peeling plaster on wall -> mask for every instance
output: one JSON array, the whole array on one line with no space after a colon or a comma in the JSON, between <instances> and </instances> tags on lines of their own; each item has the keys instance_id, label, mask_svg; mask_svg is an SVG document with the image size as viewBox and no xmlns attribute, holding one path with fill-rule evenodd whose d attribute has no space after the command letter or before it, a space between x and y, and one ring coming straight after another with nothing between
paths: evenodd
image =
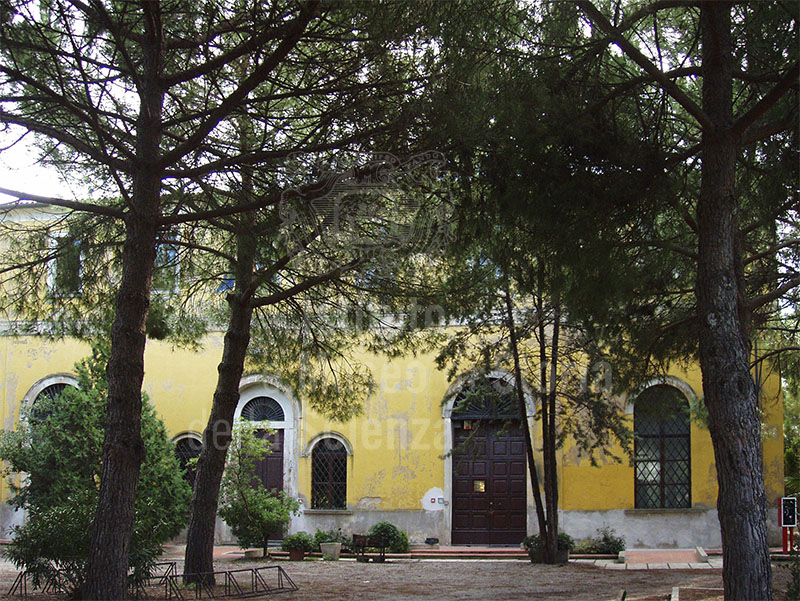
<instances>
[{"instance_id":1,"label":"peeling plaster on wall","mask_svg":"<svg viewBox=\"0 0 800 601\"><path fill-rule=\"evenodd\" d=\"M383 485L383 482L386 477L386 470L381 470L376 472L369 478L365 482L364 489L368 494L365 498L370 497L381 498L375 495L375 492L380 491Z\"/></svg>"},{"instance_id":2,"label":"peeling plaster on wall","mask_svg":"<svg viewBox=\"0 0 800 601\"><path fill-rule=\"evenodd\" d=\"M18 391L19 381L19 376L15 373L10 373L6 370L5 388L4 392L5 396L5 401L4 401L6 416L3 427L7 430L13 430L19 415L19 401L22 396Z\"/></svg>"},{"instance_id":3,"label":"peeling plaster on wall","mask_svg":"<svg viewBox=\"0 0 800 601\"><path fill-rule=\"evenodd\" d=\"M393 481L394 480L403 479L404 481L408 481L416 479L417 475L415 471L411 468L407 466L402 465L398 465L393 468L391 477ZM406 487L400 487L402 491Z\"/></svg>"},{"instance_id":4,"label":"peeling plaster on wall","mask_svg":"<svg viewBox=\"0 0 800 601\"><path fill-rule=\"evenodd\" d=\"M410 448L413 436L409 426L410 422L409 412L402 412L389 415L389 431L392 441L393 448L397 449L397 454L398 464L402 461L403 455L402 451L406 451Z\"/></svg>"},{"instance_id":5,"label":"peeling plaster on wall","mask_svg":"<svg viewBox=\"0 0 800 601\"><path fill-rule=\"evenodd\" d=\"M381 389L375 394L369 395L365 403L365 415L374 416L370 421L375 421L379 422L386 418L389 414L389 406L382 389Z\"/></svg>"},{"instance_id":6,"label":"peeling plaster on wall","mask_svg":"<svg viewBox=\"0 0 800 601\"><path fill-rule=\"evenodd\" d=\"M358 509L374 509L378 507L382 501L382 497L363 497L356 503L355 508Z\"/></svg>"},{"instance_id":7,"label":"peeling plaster on wall","mask_svg":"<svg viewBox=\"0 0 800 601\"><path fill-rule=\"evenodd\" d=\"M392 378L395 382L393 389L397 392L417 392L421 389L423 380L420 376L420 368L417 366L409 366L401 371L399 368L396 374L391 374L395 377Z\"/></svg>"}]
</instances>

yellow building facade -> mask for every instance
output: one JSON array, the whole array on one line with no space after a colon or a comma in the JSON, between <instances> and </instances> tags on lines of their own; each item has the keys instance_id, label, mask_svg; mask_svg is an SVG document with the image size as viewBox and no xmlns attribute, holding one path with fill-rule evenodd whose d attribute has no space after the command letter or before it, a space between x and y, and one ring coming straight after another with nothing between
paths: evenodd
<instances>
[{"instance_id":1,"label":"yellow building facade","mask_svg":"<svg viewBox=\"0 0 800 601\"><path fill-rule=\"evenodd\" d=\"M479 408L470 414L454 411L453 404L468 378L451 383L435 366L432 354L390 360L379 356L366 357L377 385L366 401L363 413L345 423L332 422L319 414L272 374L248 373L242 378L236 419L256 419L279 431L280 447L265 468L272 483L300 500L302 509L292 520L290 531L341 528L344 533L363 532L379 520L389 520L407 532L413 544L435 537L443 544L518 544L524 535L538 530L520 430L484 424L481 452L455 458L450 452L483 419ZM560 528L577 539L593 535L598 528L609 526L625 538L629 547L718 547L720 542L716 510L717 485L712 446L708 431L694 420L666 425L635 417L634 397L655 390L690 406L703 395L699 369L677 370L657 381L645 382L619 403L632 428L640 427L637 458L620 462L602 460L596 468L568 442L558 453ZM195 452L208 419L222 346L222 334L208 335L199 351L177 350L165 343L150 340L146 353L144 388L181 452ZM0 337L0 414L4 429L11 429L42 393L64 385L75 385L74 363L88 353L88 346L73 340L53 342L34 335L12 336L7 322ZM775 509L783 490L782 400L778 373L759 373L764 431L764 468L773 539L777 534ZM540 437L534 398L529 394L527 422L537 448ZM24 518L4 504L0 510L0 524L6 537L9 527ZM217 539L220 543L234 542L225 524L218 520ZM1 497L8 499L8 485L3 482Z\"/></svg>"}]
</instances>

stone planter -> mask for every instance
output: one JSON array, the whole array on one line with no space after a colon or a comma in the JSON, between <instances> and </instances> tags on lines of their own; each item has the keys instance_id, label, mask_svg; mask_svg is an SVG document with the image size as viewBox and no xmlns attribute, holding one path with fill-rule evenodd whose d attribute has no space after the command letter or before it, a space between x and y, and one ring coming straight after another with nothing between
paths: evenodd
<instances>
[{"instance_id":1,"label":"stone planter","mask_svg":"<svg viewBox=\"0 0 800 601\"><path fill-rule=\"evenodd\" d=\"M327 543L320 543L320 550L322 554L324 559L329 559L333 561L338 561L340 557L341 549L342 546L341 543L335 542L331 542Z\"/></svg>"},{"instance_id":2,"label":"stone planter","mask_svg":"<svg viewBox=\"0 0 800 601\"><path fill-rule=\"evenodd\" d=\"M301 549L289 549L289 555L290 561L303 561L306 552Z\"/></svg>"},{"instance_id":3,"label":"stone planter","mask_svg":"<svg viewBox=\"0 0 800 601\"><path fill-rule=\"evenodd\" d=\"M244 554L246 559L255 559L264 557L264 549L249 549L251 550L246 550Z\"/></svg>"}]
</instances>

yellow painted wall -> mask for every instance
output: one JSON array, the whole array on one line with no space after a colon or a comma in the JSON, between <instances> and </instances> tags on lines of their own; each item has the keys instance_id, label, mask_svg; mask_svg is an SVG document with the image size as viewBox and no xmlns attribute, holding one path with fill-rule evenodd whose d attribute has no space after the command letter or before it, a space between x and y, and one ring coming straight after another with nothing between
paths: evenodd
<instances>
[{"instance_id":1,"label":"yellow painted wall","mask_svg":"<svg viewBox=\"0 0 800 601\"><path fill-rule=\"evenodd\" d=\"M301 436L301 450L306 449L314 437L322 432L334 431L344 436L353 447L353 456L348 465L348 506L359 508L378 508L382 510L419 509L426 492L431 488L444 486L444 435L441 403L447 389L445 374L431 368L433 364L432 357L419 356L383 361L375 357L360 357L372 370L378 388L366 402L363 415L345 424L332 422L315 412L306 411ZM306 497L311 495L311 455L300 459L299 474L299 489Z\"/></svg>"},{"instance_id":2,"label":"yellow painted wall","mask_svg":"<svg viewBox=\"0 0 800 601\"><path fill-rule=\"evenodd\" d=\"M623 459L619 464L608 458L599 457L601 468L592 467L588 458L580 456L576 448L566 448L562 454L563 476L563 486L560 506L566 510L596 510L631 509L635 508L634 491L634 468L620 447L611 448L613 454ZM775 506L783 491L783 442L782 437L783 409L779 373L765 370L762 374L762 394L765 484L769 506ZM708 430L693 419L691 423L690 442L691 464L691 506L698 509L715 508L718 489L713 447ZM677 369L671 370L671 375L688 385L702 399L702 380L700 370L698 366L689 370ZM633 428L633 415L626 417Z\"/></svg>"},{"instance_id":3,"label":"yellow painted wall","mask_svg":"<svg viewBox=\"0 0 800 601\"><path fill-rule=\"evenodd\" d=\"M354 508L374 508L384 510L420 509L423 496L431 487L445 488L444 471L445 434L441 403L449 386L444 374L434 368L432 354L390 360L366 356L378 386L367 402L362 415L344 424L332 422L308 408L305 400L299 399L304 408L299 428L298 492L308 500L311 486L311 457L301 455L313 438L322 432L335 431L349 440L354 452L348 466L348 505ZM151 341L147 348L144 386L172 436L190 431L200 433L205 427L217 375L216 367L222 352L221 335L209 336L202 351L175 350L168 344ZM87 352L87 346L74 341L49 342L41 338L0 336L0 416L4 428L14 428L22 398L44 376L73 371L73 363ZM634 508L633 468L618 448L622 463L601 460L602 468L592 467L587 459L579 457L575 449L567 448L561 452L562 464L560 506L566 510L602 510ZM782 403L778 374L764 372L762 376L764 387L764 458L767 493L770 504L774 504L783 491ZM707 431L693 422L691 436L693 507L715 507L717 490L711 442ZM687 372L677 371L673 373L701 395L699 368ZM5 497L8 491L4 482L0 493Z\"/></svg>"}]
</instances>

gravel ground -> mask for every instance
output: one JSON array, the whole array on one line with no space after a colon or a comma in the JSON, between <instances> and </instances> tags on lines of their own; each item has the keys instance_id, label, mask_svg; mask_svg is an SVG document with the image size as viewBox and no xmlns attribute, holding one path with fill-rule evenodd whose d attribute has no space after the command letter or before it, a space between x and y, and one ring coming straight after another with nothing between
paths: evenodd
<instances>
[{"instance_id":1,"label":"gravel ground","mask_svg":"<svg viewBox=\"0 0 800 601\"><path fill-rule=\"evenodd\" d=\"M621 589L626 589L629 601L668 601L673 587L713 588L722 586L720 570L606 570L584 565L547 566L518 561L491 561L390 560L383 564L360 563L350 560L335 562L308 560L301 562L276 561L256 563L252 561L221 559L216 564L217 569L226 570L280 564L299 587L296 592L266 597L291 601L392 601L423 599L469 601L534 599L538 601L597 601L614 600ZM15 570L6 561L0 564L0 593L6 594L15 576ZM788 570L778 566L774 571L776 599L782 599L788 577ZM66 598L62 595L31 593L27 598L36 601L48 601ZM162 588L148 590L149 599L165 598ZM193 591L184 591L185 599L194 598ZM693 599L714 599L718 597L704 595Z\"/></svg>"}]
</instances>

